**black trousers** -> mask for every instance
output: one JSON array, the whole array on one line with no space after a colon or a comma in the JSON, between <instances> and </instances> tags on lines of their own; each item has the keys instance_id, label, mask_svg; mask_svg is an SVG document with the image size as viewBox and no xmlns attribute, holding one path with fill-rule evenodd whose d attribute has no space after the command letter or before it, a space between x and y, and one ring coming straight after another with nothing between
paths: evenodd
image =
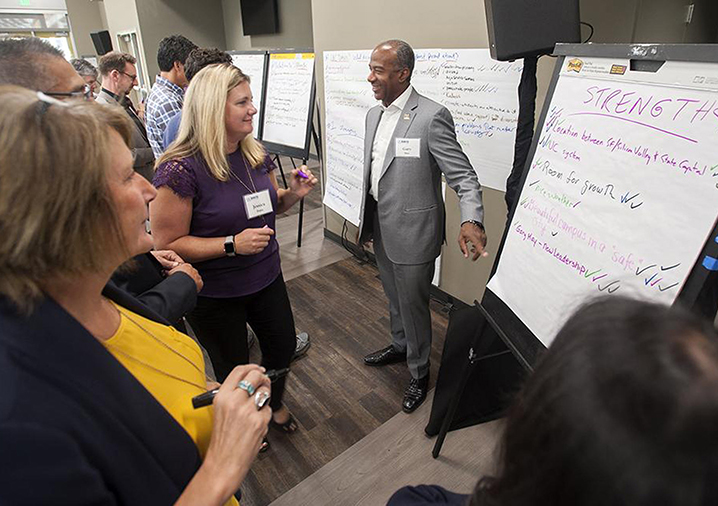
<instances>
[{"instance_id":1,"label":"black trousers","mask_svg":"<svg viewBox=\"0 0 718 506\"><path fill-rule=\"evenodd\" d=\"M242 297L222 298L199 297L195 308L187 317L199 341L208 353L218 381L223 382L235 366L249 363L249 353L247 343L247 322L251 326L257 337L262 353L262 365L268 370L289 367L296 345L296 335L292 311L282 273L268 286L256 293ZM281 408L286 376L274 382L272 386L271 408L275 410Z\"/></svg>"}]
</instances>

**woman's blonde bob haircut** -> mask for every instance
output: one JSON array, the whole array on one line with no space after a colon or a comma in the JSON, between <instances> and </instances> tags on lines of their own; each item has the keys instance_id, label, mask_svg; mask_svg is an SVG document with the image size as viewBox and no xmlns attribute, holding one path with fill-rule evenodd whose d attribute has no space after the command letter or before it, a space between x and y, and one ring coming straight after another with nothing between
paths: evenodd
<instances>
[{"instance_id":1,"label":"woman's blonde bob haircut","mask_svg":"<svg viewBox=\"0 0 718 506\"><path fill-rule=\"evenodd\" d=\"M245 82L249 83L250 79L235 66L227 64L216 64L205 67L193 77L185 97L180 126L177 138L159 158L156 162L155 167L165 162L201 154L212 176L221 181L227 181L230 177L230 172L226 148L225 110L228 93L236 87ZM255 168L262 164L266 155L263 147L250 133L240 143L240 149L251 166Z\"/></svg>"},{"instance_id":2,"label":"woman's blonde bob haircut","mask_svg":"<svg viewBox=\"0 0 718 506\"><path fill-rule=\"evenodd\" d=\"M97 272L106 267L108 252L127 251L114 205L108 190L107 171L110 165L111 128L119 133L127 145L130 141L131 125L124 111L90 102L58 102L31 91L15 86L0 86L0 224L0 296L7 298L22 313L29 314L43 296L43 283L49 278Z\"/></svg>"}]
</instances>

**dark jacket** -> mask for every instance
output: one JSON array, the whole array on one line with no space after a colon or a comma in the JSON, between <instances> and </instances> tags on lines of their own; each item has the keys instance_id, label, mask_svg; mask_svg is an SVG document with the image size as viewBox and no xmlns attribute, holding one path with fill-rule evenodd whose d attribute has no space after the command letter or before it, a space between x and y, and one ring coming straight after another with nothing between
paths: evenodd
<instances>
[{"instance_id":1,"label":"dark jacket","mask_svg":"<svg viewBox=\"0 0 718 506\"><path fill-rule=\"evenodd\" d=\"M170 505L176 500L201 464L197 448L187 433L139 382L90 334L73 318L51 299L45 300L29 318L19 317L5 299L0 298L0 505ZM162 323L166 321L125 292L108 285L104 294L127 309Z\"/></svg>"},{"instance_id":2,"label":"dark jacket","mask_svg":"<svg viewBox=\"0 0 718 506\"><path fill-rule=\"evenodd\" d=\"M183 333L187 332L182 319L184 315L195 307L197 299L197 291L195 282L190 276L182 272L178 272L168 277L164 277L162 267L150 252L135 256L132 260L133 266L128 270L115 272L107 286L114 286L131 294L140 302L168 321L176 328Z\"/></svg>"}]
</instances>

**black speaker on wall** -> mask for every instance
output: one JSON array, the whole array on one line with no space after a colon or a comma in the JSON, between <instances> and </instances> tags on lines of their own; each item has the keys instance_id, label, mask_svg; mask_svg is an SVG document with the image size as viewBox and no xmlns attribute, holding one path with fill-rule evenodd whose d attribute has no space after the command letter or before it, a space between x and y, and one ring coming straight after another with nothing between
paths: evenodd
<instances>
[{"instance_id":1,"label":"black speaker on wall","mask_svg":"<svg viewBox=\"0 0 718 506\"><path fill-rule=\"evenodd\" d=\"M277 33L279 30L279 21L277 0L240 0L241 12L244 35L256 35Z\"/></svg>"},{"instance_id":2,"label":"black speaker on wall","mask_svg":"<svg viewBox=\"0 0 718 506\"><path fill-rule=\"evenodd\" d=\"M90 33L97 54L101 56L113 50L113 48L109 31L105 30L104 31L94 32Z\"/></svg>"},{"instance_id":3,"label":"black speaker on wall","mask_svg":"<svg viewBox=\"0 0 718 506\"><path fill-rule=\"evenodd\" d=\"M580 29L579 0L485 0L485 4L491 57L503 61L544 54L550 54L557 42L574 43L580 42Z\"/></svg>"}]
</instances>

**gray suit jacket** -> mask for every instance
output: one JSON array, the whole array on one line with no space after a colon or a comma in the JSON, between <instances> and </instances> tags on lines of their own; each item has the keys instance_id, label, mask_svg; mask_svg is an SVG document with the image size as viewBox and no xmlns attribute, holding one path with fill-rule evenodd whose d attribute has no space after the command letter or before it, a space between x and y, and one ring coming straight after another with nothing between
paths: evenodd
<instances>
[{"instance_id":1,"label":"gray suit jacket","mask_svg":"<svg viewBox=\"0 0 718 506\"><path fill-rule=\"evenodd\" d=\"M409 265L431 262L439 255L445 235L445 212L441 189L441 172L445 175L447 183L459 196L462 222L468 220L483 222L483 209L481 187L475 172L457 140L453 119L448 109L413 90L400 118L389 144L379 182L378 215L384 249L392 263ZM376 106L367 113L365 130L364 173L365 192L363 197L359 237L362 242L371 239L373 231L372 217L373 209L366 202L372 198L369 194L372 146L381 115L381 106ZM397 138L420 139L420 157L396 157L395 142Z\"/></svg>"},{"instance_id":2,"label":"gray suit jacket","mask_svg":"<svg viewBox=\"0 0 718 506\"><path fill-rule=\"evenodd\" d=\"M132 132L131 147L134 158L134 169L144 177L151 182L154 174L154 165L155 159L145 131L136 123L135 119L131 117L132 123ZM122 106L113 96L109 94L104 90L101 90L96 99L98 103L118 106Z\"/></svg>"}]
</instances>

